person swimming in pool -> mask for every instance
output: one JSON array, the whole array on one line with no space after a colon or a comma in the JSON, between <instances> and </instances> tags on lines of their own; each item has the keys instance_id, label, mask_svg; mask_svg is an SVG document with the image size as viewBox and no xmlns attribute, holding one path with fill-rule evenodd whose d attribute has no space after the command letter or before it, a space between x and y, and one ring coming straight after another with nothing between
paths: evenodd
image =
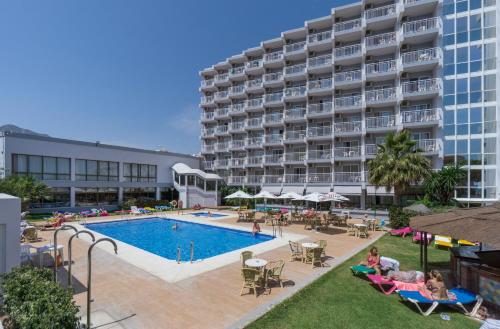
<instances>
[{"instance_id":1,"label":"person swimming in pool","mask_svg":"<svg viewBox=\"0 0 500 329\"><path fill-rule=\"evenodd\" d=\"M178 229L178 225L176 223L172 225L172 230L176 231Z\"/></svg>"}]
</instances>

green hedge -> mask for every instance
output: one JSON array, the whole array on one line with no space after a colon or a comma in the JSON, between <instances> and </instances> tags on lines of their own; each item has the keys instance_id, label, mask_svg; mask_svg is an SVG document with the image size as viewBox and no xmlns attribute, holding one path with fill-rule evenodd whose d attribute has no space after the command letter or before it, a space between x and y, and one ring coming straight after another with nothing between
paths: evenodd
<instances>
[{"instance_id":1,"label":"green hedge","mask_svg":"<svg viewBox=\"0 0 500 329\"><path fill-rule=\"evenodd\" d=\"M412 211L406 210L400 207L394 207L396 206L389 208L389 213L390 227L396 229L405 227L409 226L410 220L410 218L417 215L417 213Z\"/></svg>"},{"instance_id":2,"label":"green hedge","mask_svg":"<svg viewBox=\"0 0 500 329\"><path fill-rule=\"evenodd\" d=\"M76 329L79 321L78 312L78 308L72 299L72 295L69 290L64 289L52 281L52 272L48 269L36 268L28 266L24 266L19 268L14 269L9 273L3 276L2 285L4 296L4 304L1 310L8 315L9 319L6 323L8 329L39 329L43 328L60 329Z\"/></svg>"}]
</instances>

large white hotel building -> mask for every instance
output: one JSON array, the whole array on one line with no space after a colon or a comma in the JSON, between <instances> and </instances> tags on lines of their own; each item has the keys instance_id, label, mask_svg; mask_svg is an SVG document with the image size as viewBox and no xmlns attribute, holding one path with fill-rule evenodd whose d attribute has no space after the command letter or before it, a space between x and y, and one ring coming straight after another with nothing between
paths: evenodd
<instances>
[{"instance_id":1,"label":"large white hotel building","mask_svg":"<svg viewBox=\"0 0 500 329\"><path fill-rule=\"evenodd\" d=\"M285 191L307 192L316 191L322 192L335 191L348 196L360 208L370 208L375 202L385 204L392 202L391 192L369 185L367 160L373 157L388 132L408 129L436 170L446 164L464 163L469 174L456 190L456 198L464 202L481 203L498 200L500 177L497 165L499 161L499 109L496 102L498 79L497 13L495 0L405 0L393 1L365 0L333 9L328 16L306 21L303 27L283 32L280 37L267 41L201 71L201 136L205 170L217 172L230 185L259 187L277 193Z\"/></svg>"}]
</instances>

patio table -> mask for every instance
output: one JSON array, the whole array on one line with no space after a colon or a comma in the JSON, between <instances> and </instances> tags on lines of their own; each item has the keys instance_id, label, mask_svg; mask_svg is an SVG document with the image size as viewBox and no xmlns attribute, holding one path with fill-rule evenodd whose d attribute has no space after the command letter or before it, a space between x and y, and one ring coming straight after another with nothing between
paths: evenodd
<instances>
[{"instance_id":1,"label":"patio table","mask_svg":"<svg viewBox=\"0 0 500 329\"><path fill-rule=\"evenodd\" d=\"M307 249L318 248L319 246L319 245L315 243L305 242L307 243L302 243L302 246Z\"/></svg>"},{"instance_id":2,"label":"patio table","mask_svg":"<svg viewBox=\"0 0 500 329\"><path fill-rule=\"evenodd\" d=\"M267 265L268 262L266 260L262 259L254 258L252 258L245 261L245 265L249 267L256 268L261 268Z\"/></svg>"},{"instance_id":3,"label":"patio table","mask_svg":"<svg viewBox=\"0 0 500 329\"><path fill-rule=\"evenodd\" d=\"M355 229L356 227L356 232L355 236L359 236L359 229L362 227L367 227L367 225L366 224L356 223L358 224L354 224Z\"/></svg>"}]
</instances>

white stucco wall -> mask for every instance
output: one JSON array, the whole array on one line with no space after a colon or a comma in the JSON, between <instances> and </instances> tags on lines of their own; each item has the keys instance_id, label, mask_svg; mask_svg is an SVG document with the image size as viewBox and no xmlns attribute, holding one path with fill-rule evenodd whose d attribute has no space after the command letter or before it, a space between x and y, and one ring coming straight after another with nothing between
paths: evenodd
<instances>
[{"instance_id":1,"label":"white stucco wall","mask_svg":"<svg viewBox=\"0 0 500 329\"><path fill-rule=\"evenodd\" d=\"M21 203L20 199L9 195L0 193L0 225L4 228L0 234L0 271L4 270L8 272L14 267L19 266L20 260L20 225Z\"/></svg>"}]
</instances>

